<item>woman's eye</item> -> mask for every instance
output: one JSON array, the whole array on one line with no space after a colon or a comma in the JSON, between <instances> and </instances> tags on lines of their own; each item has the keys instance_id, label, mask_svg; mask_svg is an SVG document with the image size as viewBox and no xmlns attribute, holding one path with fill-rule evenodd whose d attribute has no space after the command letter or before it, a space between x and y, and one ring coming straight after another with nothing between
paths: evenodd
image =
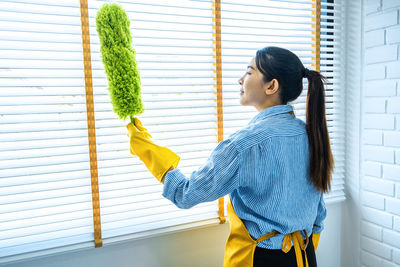
<instances>
[{"instance_id":1,"label":"woman's eye","mask_svg":"<svg viewBox=\"0 0 400 267\"><path fill-rule=\"evenodd\" d=\"M250 72L246 72L246 74L251 75L251 73Z\"/></svg>"}]
</instances>

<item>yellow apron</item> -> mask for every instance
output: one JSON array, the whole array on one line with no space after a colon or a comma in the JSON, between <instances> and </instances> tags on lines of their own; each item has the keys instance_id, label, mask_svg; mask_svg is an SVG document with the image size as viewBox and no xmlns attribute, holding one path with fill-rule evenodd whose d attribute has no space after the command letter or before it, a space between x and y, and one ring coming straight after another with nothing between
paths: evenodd
<instances>
[{"instance_id":1,"label":"yellow apron","mask_svg":"<svg viewBox=\"0 0 400 267\"><path fill-rule=\"evenodd\" d=\"M255 240L251 237L241 219L237 216L229 199L227 206L227 209L230 227L230 233L226 242L224 260L224 267L253 267L253 259L257 243L261 242L278 234L278 231L274 231L262 236ZM293 232L285 235L283 240L282 249L285 253L289 252L292 246L293 241L295 251L296 259L298 267L303 267L303 259L301 251L302 249L306 254L306 248L308 244L309 240L307 233L304 230L306 238L305 244L300 232L300 231ZM305 266L308 267L307 257L305 257Z\"/></svg>"}]
</instances>

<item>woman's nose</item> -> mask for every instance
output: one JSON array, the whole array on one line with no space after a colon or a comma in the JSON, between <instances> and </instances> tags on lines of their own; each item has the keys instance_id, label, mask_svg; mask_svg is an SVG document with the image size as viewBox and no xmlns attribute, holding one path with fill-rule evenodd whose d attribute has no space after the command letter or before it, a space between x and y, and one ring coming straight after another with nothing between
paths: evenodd
<instances>
[{"instance_id":1,"label":"woman's nose","mask_svg":"<svg viewBox=\"0 0 400 267\"><path fill-rule=\"evenodd\" d=\"M240 78L238 81L239 84L242 85L243 79L244 78Z\"/></svg>"}]
</instances>

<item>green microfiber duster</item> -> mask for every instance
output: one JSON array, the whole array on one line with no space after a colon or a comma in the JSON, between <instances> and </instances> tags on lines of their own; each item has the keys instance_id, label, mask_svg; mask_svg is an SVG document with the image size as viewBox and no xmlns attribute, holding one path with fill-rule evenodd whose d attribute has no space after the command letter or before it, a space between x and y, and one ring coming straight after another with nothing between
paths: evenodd
<instances>
[{"instance_id":1,"label":"green microfiber duster","mask_svg":"<svg viewBox=\"0 0 400 267\"><path fill-rule=\"evenodd\" d=\"M144 110L141 95L141 85L139 72L136 61L134 49L131 48L132 40L130 32L130 21L125 11L117 4L104 4L97 13L96 20L97 31L100 39L102 59L108 79L111 102L113 106L113 110L120 118L125 119L129 117L134 124L134 115L141 114Z\"/></svg>"}]
</instances>

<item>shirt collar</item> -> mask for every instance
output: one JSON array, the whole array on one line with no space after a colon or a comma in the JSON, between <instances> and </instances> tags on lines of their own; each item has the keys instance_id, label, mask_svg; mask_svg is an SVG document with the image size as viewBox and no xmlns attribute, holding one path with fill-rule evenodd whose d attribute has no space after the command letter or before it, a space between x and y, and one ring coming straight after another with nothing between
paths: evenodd
<instances>
[{"instance_id":1,"label":"shirt collar","mask_svg":"<svg viewBox=\"0 0 400 267\"><path fill-rule=\"evenodd\" d=\"M249 124L255 123L268 117L274 116L285 113L289 113L289 112L293 111L293 107L290 105L277 105L275 106L269 107L265 109L260 112L251 120Z\"/></svg>"}]
</instances>

